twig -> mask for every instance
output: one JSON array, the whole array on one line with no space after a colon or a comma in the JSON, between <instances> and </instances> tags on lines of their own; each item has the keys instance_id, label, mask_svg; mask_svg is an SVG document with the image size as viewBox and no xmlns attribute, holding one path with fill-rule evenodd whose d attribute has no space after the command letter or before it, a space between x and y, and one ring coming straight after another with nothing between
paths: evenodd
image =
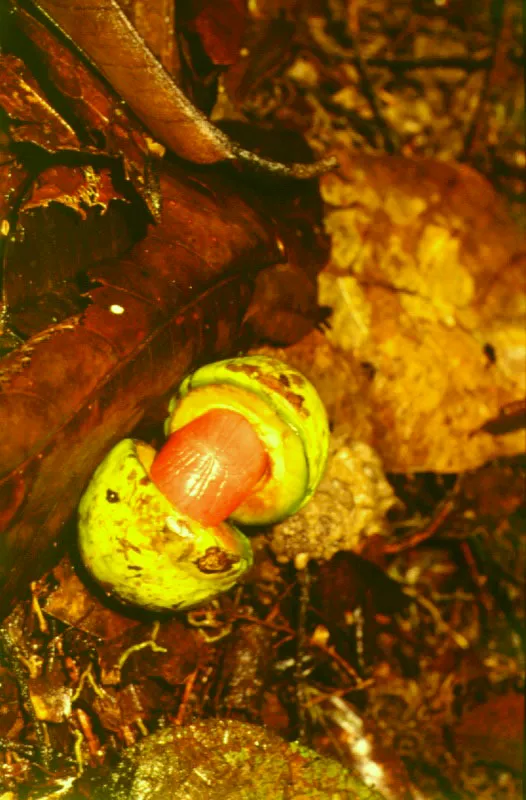
<instances>
[{"instance_id":1,"label":"twig","mask_svg":"<svg viewBox=\"0 0 526 800\"><path fill-rule=\"evenodd\" d=\"M183 725L185 714L200 668L196 667L187 677L185 680L185 686L183 695L174 723L176 725Z\"/></svg>"},{"instance_id":2,"label":"twig","mask_svg":"<svg viewBox=\"0 0 526 800\"><path fill-rule=\"evenodd\" d=\"M425 529L416 533L408 539L401 542L397 542L388 544L384 547L384 552L391 554L398 553L415 547L422 542L432 537L444 521L454 508L454 504L453 500L447 500L441 507L436 515Z\"/></svg>"},{"instance_id":3,"label":"twig","mask_svg":"<svg viewBox=\"0 0 526 800\"><path fill-rule=\"evenodd\" d=\"M3 652L7 664L13 673L18 686L22 706L34 727L37 742L38 760L43 767L48 769L51 763L52 751L49 742L46 728L44 724L37 716L32 700L26 673L22 667L20 648L13 640L5 627L0 627L0 648Z\"/></svg>"},{"instance_id":4,"label":"twig","mask_svg":"<svg viewBox=\"0 0 526 800\"><path fill-rule=\"evenodd\" d=\"M491 13L493 24L493 39L491 55L490 54L489 63L484 76L484 81L472 119L465 136L463 150L459 158L461 162L469 159L475 141L478 135L483 122L484 111L490 88L493 82L494 75L496 70L497 58L504 20L504 8L505 0L494 0L491 4Z\"/></svg>"},{"instance_id":5,"label":"twig","mask_svg":"<svg viewBox=\"0 0 526 800\"><path fill-rule=\"evenodd\" d=\"M393 59L376 57L376 58L367 59L365 63L368 67L379 68L386 68L394 72L399 71L413 71L425 69L461 69L467 72L474 72L490 68L491 66L491 56L481 58L451 57L432 57L415 59L407 58L401 58Z\"/></svg>"},{"instance_id":6,"label":"twig","mask_svg":"<svg viewBox=\"0 0 526 800\"><path fill-rule=\"evenodd\" d=\"M285 633L290 637L293 633L292 629L286 625L281 625L270 622L268 622L268 618L262 620L250 615L244 614L236 614L235 617L236 620L244 620L263 627L266 627L276 632Z\"/></svg>"},{"instance_id":7,"label":"twig","mask_svg":"<svg viewBox=\"0 0 526 800\"><path fill-rule=\"evenodd\" d=\"M341 698L352 692L361 691L367 688L374 686L376 680L372 679L368 679L357 685L348 686L340 689L333 689L329 692L325 692L319 689L317 694L307 701L306 707L308 709L327 701L332 701L334 697Z\"/></svg>"},{"instance_id":8,"label":"twig","mask_svg":"<svg viewBox=\"0 0 526 800\"><path fill-rule=\"evenodd\" d=\"M339 655L334 646L321 645L321 643L315 642L313 644L325 653L341 667L344 672L345 672L356 681L355 690L361 690L365 685L369 685L369 679L362 680L356 671L343 657Z\"/></svg>"},{"instance_id":9,"label":"twig","mask_svg":"<svg viewBox=\"0 0 526 800\"><path fill-rule=\"evenodd\" d=\"M166 653L168 652L167 648L161 646L156 643L156 639L158 634L160 625L159 621L155 621L153 624L151 638L131 646L121 654L117 664L117 669L121 671L127 659L134 653L146 648L150 648L153 652L162 653Z\"/></svg>"},{"instance_id":10,"label":"twig","mask_svg":"<svg viewBox=\"0 0 526 800\"><path fill-rule=\"evenodd\" d=\"M298 716L298 739L300 743L307 744L307 728L303 668L304 658L308 645L308 641L306 632L307 612L310 596L310 589L311 577L308 564L304 569L298 571L298 581L300 590L299 599L299 606L296 660L294 674L294 683L296 690L296 696Z\"/></svg>"},{"instance_id":11,"label":"twig","mask_svg":"<svg viewBox=\"0 0 526 800\"><path fill-rule=\"evenodd\" d=\"M436 624L437 628L450 636L450 637L461 649L466 650L469 648L469 642L467 638L456 631L444 621L438 609L431 600L422 595L416 590L406 587L403 593L413 599L430 613Z\"/></svg>"},{"instance_id":12,"label":"twig","mask_svg":"<svg viewBox=\"0 0 526 800\"><path fill-rule=\"evenodd\" d=\"M390 154L394 154L397 149L392 131L386 122L380 110L370 77L369 78L368 69L365 62L362 58L357 44L355 38L348 33L350 43L355 53L355 58L354 62L361 82L362 91L370 106L377 126L382 136L385 151Z\"/></svg>"}]
</instances>

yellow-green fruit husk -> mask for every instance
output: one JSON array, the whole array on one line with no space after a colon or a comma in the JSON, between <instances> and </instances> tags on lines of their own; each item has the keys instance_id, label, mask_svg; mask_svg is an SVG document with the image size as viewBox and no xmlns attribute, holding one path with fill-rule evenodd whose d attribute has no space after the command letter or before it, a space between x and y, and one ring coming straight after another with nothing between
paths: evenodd
<instances>
[{"instance_id":1,"label":"yellow-green fruit husk","mask_svg":"<svg viewBox=\"0 0 526 800\"><path fill-rule=\"evenodd\" d=\"M112 449L97 469L81 500L79 507L79 551L85 566L106 592L124 602L155 611L179 610L205 603L232 587L252 563L252 550L249 542L241 532L226 522L214 528L204 526L175 509L149 478L148 471L155 456L155 449L134 439L124 439Z\"/></svg>"},{"instance_id":2,"label":"yellow-green fruit husk","mask_svg":"<svg viewBox=\"0 0 526 800\"><path fill-rule=\"evenodd\" d=\"M254 491L236 510L230 519L241 524L254 525L272 524L290 516L310 500L324 472L328 455L329 429L325 408L315 388L300 372L277 359L264 356L248 356L224 360L204 366L185 379L170 404L170 414L165 427L167 435L213 408L227 408L243 414L254 427L265 447L269 458L269 474L264 476Z\"/></svg>"}]
</instances>

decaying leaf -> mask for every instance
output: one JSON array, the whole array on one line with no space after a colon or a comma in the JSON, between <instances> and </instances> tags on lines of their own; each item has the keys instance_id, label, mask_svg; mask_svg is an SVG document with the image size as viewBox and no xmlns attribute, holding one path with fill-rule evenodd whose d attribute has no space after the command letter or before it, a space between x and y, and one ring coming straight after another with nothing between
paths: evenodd
<instances>
[{"instance_id":1,"label":"decaying leaf","mask_svg":"<svg viewBox=\"0 0 526 800\"><path fill-rule=\"evenodd\" d=\"M374 427L371 443L378 450L388 471L421 470L453 471L474 467L493 457L521 452L525 445L522 431L493 436L480 428L489 420L498 416L500 408L523 397L526 385L526 352L524 270L526 259L523 241L488 182L467 167L434 162L341 153L340 173L322 178L322 194L329 207L325 226L332 239L331 264L319 278L319 301L333 309L327 338L353 361L367 365L371 372L368 396ZM344 418L334 422L346 425Z\"/></svg>"}]
</instances>

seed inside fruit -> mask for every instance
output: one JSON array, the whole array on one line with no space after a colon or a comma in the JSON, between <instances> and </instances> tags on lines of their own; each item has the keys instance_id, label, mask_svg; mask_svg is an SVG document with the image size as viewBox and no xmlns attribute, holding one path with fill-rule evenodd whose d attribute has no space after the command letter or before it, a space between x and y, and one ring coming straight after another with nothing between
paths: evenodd
<instances>
[{"instance_id":1,"label":"seed inside fruit","mask_svg":"<svg viewBox=\"0 0 526 800\"><path fill-rule=\"evenodd\" d=\"M150 471L150 476L159 489L176 508L205 525L216 526L230 515L250 494L268 470L269 461L264 447L252 426L242 414L226 409L217 408L207 412L173 433L155 458Z\"/></svg>"}]
</instances>

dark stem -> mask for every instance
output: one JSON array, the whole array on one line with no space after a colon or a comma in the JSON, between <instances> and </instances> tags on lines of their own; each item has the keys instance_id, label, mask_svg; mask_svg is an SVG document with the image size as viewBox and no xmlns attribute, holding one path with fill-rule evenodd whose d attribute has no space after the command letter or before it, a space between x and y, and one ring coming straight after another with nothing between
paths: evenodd
<instances>
[{"instance_id":1,"label":"dark stem","mask_svg":"<svg viewBox=\"0 0 526 800\"><path fill-rule=\"evenodd\" d=\"M310 597L311 576L308 564L305 568L297 571L299 587L299 602L297 636L297 648L294 678L294 683L296 691L296 697L298 720L298 739L301 744L308 744L307 720L304 687L305 682L303 671L308 645L308 639L306 630L307 622L307 613Z\"/></svg>"},{"instance_id":2,"label":"dark stem","mask_svg":"<svg viewBox=\"0 0 526 800\"><path fill-rule=\"evenodd\" d=\"M32 702L29 686L27 673L23 668L20 657L20 648L14 641L5 627L0 627L0 650L7 666L13 674L17 683L21 701L25 713L33 725L37 742L38 760L43 767L48 769L51 762L52 751L49 743L45 724L38 718Z\"/></svg>"}]
</instances>

